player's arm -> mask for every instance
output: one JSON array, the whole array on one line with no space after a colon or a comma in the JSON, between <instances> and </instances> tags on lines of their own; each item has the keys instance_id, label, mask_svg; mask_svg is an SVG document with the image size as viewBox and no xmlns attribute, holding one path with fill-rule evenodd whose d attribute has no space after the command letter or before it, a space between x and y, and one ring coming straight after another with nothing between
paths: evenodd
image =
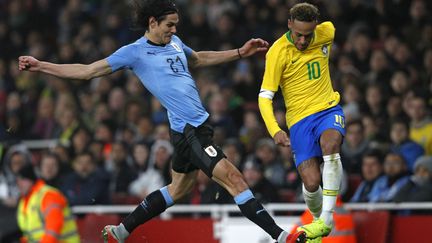
<instances>
[{"instance_id":1,"label":"player's arm","mask_svg":"<svg viewBox=\"0 0 432 243\"><path fill-rule=\"evenodd\" d=\"M215 65L236 60L241 58L248 57L258 52L266 51L269 45L268 42L261 39L253 39L255 38L249 40L241 47L237 49L228 50L222 51L200 51L198 52L192 51L192 54L188 58L189 65L192 67L199 67Z\"/></svg>"},{"instance_id":2,"label":"player's arm","mask_svg":"<svg viewBox=\"0 0 432 243\"><path fill-rule=\"evenodd\" d=\"M60 242L60 237L62 228L64 224L65 219L63 213L63 209L66 205L66 200L57 193L49 192L44 197L42 201L41 208L41 212L44 218L44 223L45 227L44 230L44 234L40 242L43 243L56 243Z\"/></svg>"},{"instance_id":3,"label":"player's arm","mask_svg":"<svg viewBox=\"0 0 432 243\"><path fill-rule=\"evenodd\" d=\"M21 71L25 70L35 72L40 72L53 75L62 78L75 79L79 79L88 80L97 77L106 75L111 73L112 71L111 67L105 59L100 60L87 65L85 64L57 64L49 62L41 61L31 56L19 56L19 70Z\"/></svg>"},{"instance_id":4,"label":"player's arm","mask_svg":"<svg viewBox=\"0 0 432 243\"><path fill-rule=\"evenodd\" d=\"M274 137L274 136L277 132L281 130L281 129L278 124L274 114L273 105L273 98L275 94L275 92L273 91L261 88L258 98L259 109L268 131L271 136Z\"/></svg>"},{"instance_id":5,"label":"player's arm","mask_svg":"<svg viewBox=\"0 0 432 243\"><path fill-rule=\"evenodd\" d=\"M290 145L290 141L286 132L281 129L278 124L274 114L273 107L273 102L274 92L266 89L261 89L258 97L259 109L262 117L269 133L273 138L277 145L288 146Z\"/></svg>"},{"instance_id":6,"label":"player's arm","mask_svg":"<svg viewBox=\"0 0 432 243\"><path fill-rule=\"evenodd\" d=\"M266 62L264 76L260 92L258 98L259 109L262 117L269 133L273 138L276 144L285 146L289 146L289 140L287 135L279 126L275 117L273 107L273 100L275 92L278 90L279 85L283 70L285 66L285 57L286 55L281 52L277 45L274 45L269 51L266 56Z\"/></svg>"}]
</instances>

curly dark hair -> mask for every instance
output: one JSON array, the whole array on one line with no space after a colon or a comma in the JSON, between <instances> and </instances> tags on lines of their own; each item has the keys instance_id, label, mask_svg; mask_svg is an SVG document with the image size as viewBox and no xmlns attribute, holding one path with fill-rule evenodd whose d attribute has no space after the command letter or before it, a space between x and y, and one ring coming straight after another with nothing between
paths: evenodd
<instances>
[{"instance_id":1,"label":"curly dark hair","mask_svg":"<svg viewBox=\"0 0 432 243\"><path fill-rule=\"evenodd\" d=\"M164 20L168 14L178 13L178 10L173 0L135 0L132 2L132 6L134 13L134 28L140 30L147 30L149 25L149 17L155 17L158 23Z\"/></svg>"},{"instance_id":2,"label":"curly dark hair","mask_svg":"<svg viewBox=\"0 0 432 243\"><path fill-rule=\"evenodd\" d=\"M290 17L292 21L295 20L307 22L311 22L318 21L318 18L320 14L318 8L314 5L304 2L306 3L300 3L293 6L290 10Z\"/></svg>"}]
</instances>

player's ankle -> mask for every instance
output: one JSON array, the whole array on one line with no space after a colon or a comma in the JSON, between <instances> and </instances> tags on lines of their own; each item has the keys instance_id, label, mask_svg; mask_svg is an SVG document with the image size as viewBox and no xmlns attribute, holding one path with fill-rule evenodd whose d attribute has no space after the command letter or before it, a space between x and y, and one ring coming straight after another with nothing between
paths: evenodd
<instances>
[{"instance_id":1,"label":"player's ankle","mask_svg":"<svg viewBox=\"0 0 432 243\"><path fill-rule=\"evenodd\" d=\"M278 243L285 243L288 236L289 235L288 232L284 231L282 231L279 236L277 240Z\"/></svg>"},{"instance_id":2,"label":"player's ankle","mask_svg":"<svg viewBox=\"0 0 432 243\"><path fill-rule=\"evenodd\" d=\"M129 235L130 234L126 229L122 223L120 224L119 225L114 227L113 230L117 237L121 239L122 240L126 239Z\"/></svg>"}]
</instances>

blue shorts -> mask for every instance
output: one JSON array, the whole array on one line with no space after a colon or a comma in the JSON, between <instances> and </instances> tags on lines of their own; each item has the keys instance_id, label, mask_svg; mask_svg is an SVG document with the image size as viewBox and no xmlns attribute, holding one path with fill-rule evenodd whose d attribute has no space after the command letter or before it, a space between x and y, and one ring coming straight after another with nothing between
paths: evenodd
<instances>
[{"instance_id":1,"label":"blue shorts","mask_svg":"<svg viewBox=\"0 0 432 243\"><path fill-rule=\"evenodd\" d=\"M334 129L340 132L345 137L345 119L343 111L341 107L338 104L337 106L330 108L308 116L299 121L290 128L290 134L291 144L294 160L297 167L304 161L314 157L322 157L322 153L320 145L320 137L323 132L329 129Z\"/></svg>"}]
</instances>

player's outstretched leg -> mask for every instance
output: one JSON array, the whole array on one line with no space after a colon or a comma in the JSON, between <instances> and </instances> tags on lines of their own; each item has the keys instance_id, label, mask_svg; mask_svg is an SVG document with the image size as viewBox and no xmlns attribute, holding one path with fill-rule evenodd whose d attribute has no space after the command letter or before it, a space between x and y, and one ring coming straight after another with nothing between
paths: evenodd
<instances>
[{"instance_id":1,"label":"player's outstretched leg","mask_svg":"<svg viewBox=\"0 0 432 243\"><path fill-rule=\"evenodd\" d=\"M178 173L171 169L172 180L171 184L151 193L137 206L135 210L126 217L120 225L115 226L109 225L104 227L102 234L105 243L118 242L124 242L131 232L140 225L148 221L154 217L157 216L173 205L178 200L190 192L196 180L197 170L186 173Z\"/></svg>"},{"instance_id":2,"label":"player's outstretched leg","mask_svg":"<svg viewBox=\"0 0 432 243\"><path fill-rule=\"evenodd\" d=\"M298 228L299 231L305 231L308 239L314 239L318 237L323 237L329 235L332 229L333 225L333 213L336 203L337 196L340 188L342 173L342 167L339 154L332 154L323 156L324 161L323 178L323 206L322 213L319 219L313 221L312 223L299 227Z\"/></svg>"},{"instance_id":3,"label":"player's outstretched leg","mask_svg":"<svg viewBox=\"0 0 432 243\"><path fill-rule=\"evenodd\" d=\"M105 243L116 242L123 242L129 235L133 230L141 224L146 222L165 211L166 209L174 204L174 202L169 192L168 191L168 187L164 187L159 190L155 191L151 193L137 206L135 210L126 217L120 225L116 226L111 225L105 226L102 231L102 235Z\"/></svg>"},{"instance_id":4,"label":"player's outstretched leg","mask_svg":"<svg viewBox=\"0 0 432 243\"><path fill-rule=\"evenodd\" d=\"M307 236L302 232L298 232L295 234L290 234L279 227L263 206L256 199L248 186L239 170L231 163L227 159L223 159L218 162L213 171L213 175L212 179L219 183L221 185L233 196L235 201L243 215L260 227L279 243L294 243L305 242Z\"/></svg>"}]
</instances>

